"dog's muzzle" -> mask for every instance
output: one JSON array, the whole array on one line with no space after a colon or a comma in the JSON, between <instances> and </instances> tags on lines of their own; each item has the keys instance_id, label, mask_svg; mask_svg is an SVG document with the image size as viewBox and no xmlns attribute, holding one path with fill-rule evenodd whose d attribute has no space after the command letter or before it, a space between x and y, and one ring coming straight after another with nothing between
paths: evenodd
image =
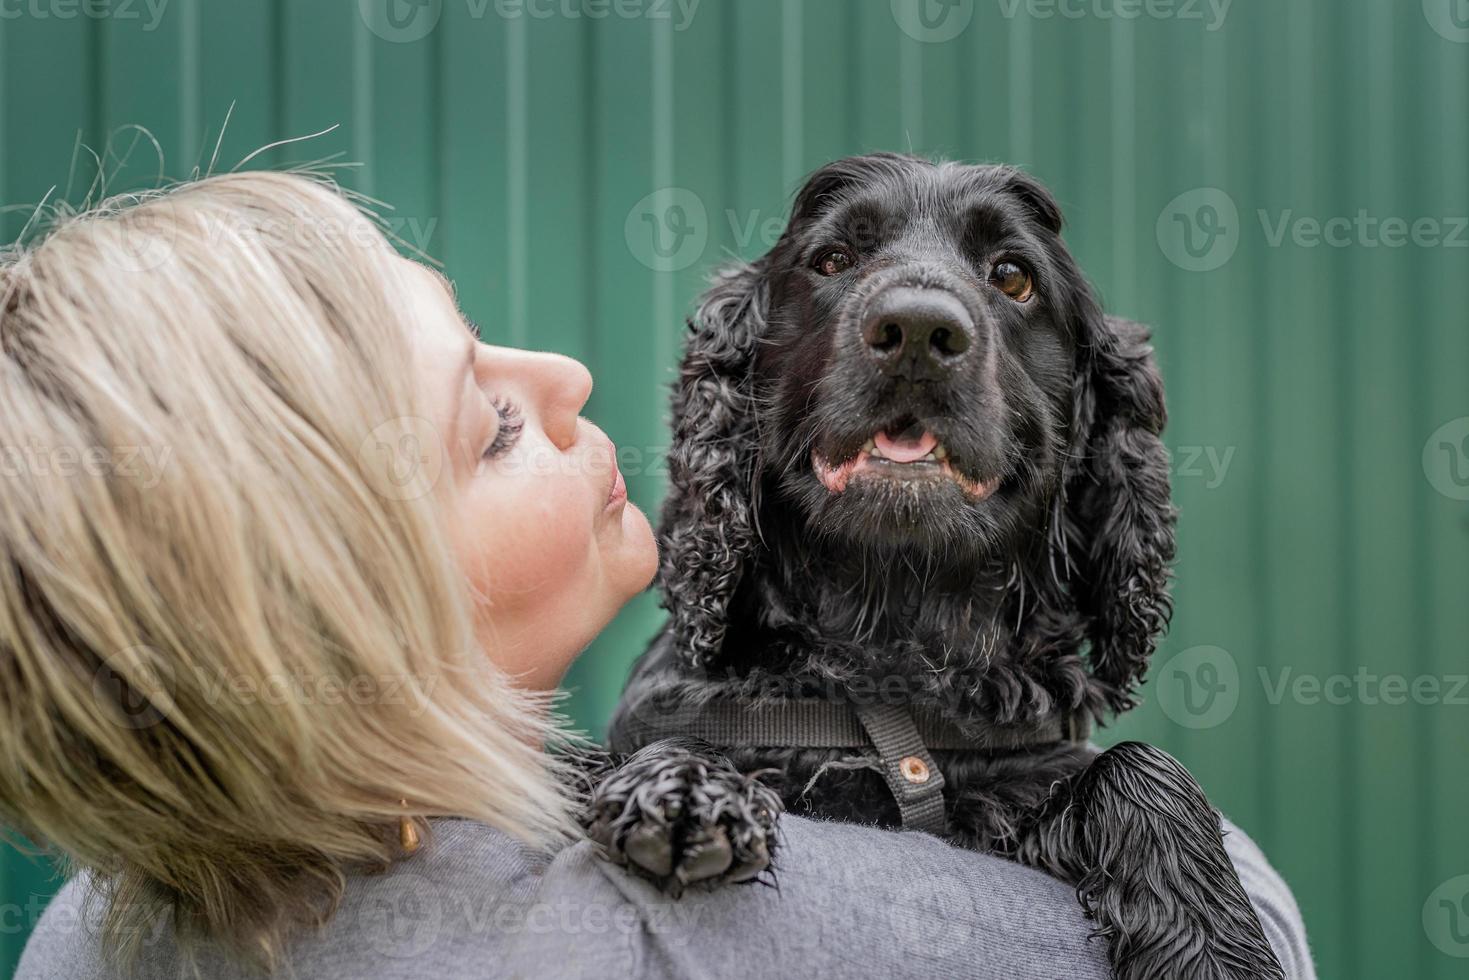
<instances>
[{"instance_id":1,"label":"dog's muzzle","mask_svg":"<svg viewBox=\"0 0 1469 980\"><path fill-rule=\"evenodd\" d=\"M947 380L978 339L973 318L962 302L947 290L908 286L895 286L882 291L870 303L861 324L860 337L864 354L886 375L917 381Z\"/></svg>"}]
</instances>

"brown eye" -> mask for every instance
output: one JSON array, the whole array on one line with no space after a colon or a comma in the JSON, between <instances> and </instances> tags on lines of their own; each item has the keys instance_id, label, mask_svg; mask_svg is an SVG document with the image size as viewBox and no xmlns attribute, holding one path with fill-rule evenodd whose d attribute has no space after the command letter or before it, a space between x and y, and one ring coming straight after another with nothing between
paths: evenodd
<instances>
[{"instance_id":1,"label":"brown eye","mask_svg":"<svg viewBox=\"0 0 1469 980\"><path fill-rule=\"evenodd\" d=\"M832 249L821 254L815 266L816 270L823 276L835 276L849 269L854 263L853 255L845 249Z\"/></svg>"},{"instance_id":2,"label":"brown eye","mask_svg":"<svg viewBox=\"0 0 1469 980\"><path fill-rule=\"evenodd\" d=\"M1030 272L1015 261L1003 260L995 265L990 278L992 283L1003 292L1019 303L1027 302L1033 292L1033 282Z\"/></svg>"}]
</instances>

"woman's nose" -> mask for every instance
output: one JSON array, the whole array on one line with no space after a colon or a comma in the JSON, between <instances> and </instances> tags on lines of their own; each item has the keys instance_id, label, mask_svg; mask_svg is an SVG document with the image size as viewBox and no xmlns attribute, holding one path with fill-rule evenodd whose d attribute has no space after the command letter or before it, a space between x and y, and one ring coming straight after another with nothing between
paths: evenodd
<instances>
[{"instance_id":1,"label":"woman's nose","mask_svg":"<svg viewBox=\"0 0 1469 980\"><path fill-rule=\"evenodd\" d=\"M589 397L593 383L589 370L581 363L571 358L555 354L533 354L530 359L534 361L528 381L534 389L546 435L560 449L564 450L575 444L580 414Z\"/></svg>"}]
</instances>

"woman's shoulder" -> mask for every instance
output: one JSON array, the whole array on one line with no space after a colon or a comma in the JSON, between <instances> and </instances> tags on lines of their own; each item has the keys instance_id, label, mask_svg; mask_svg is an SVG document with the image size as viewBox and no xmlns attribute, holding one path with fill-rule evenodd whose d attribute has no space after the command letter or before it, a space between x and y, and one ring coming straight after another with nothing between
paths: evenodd
<instances>
[{"instance_id":1,"label":"woman's shoulder","mask_svg":"<svg viewBox=\"0 0 1469 980\"><path fill-rule=\"evenodd\" d=\"M737 886L670 900L648 884L604 863L590 843L575 844L549 860L490 827L465 821L434 821L431 840L421 853L382 874L352 876L337 915L321 932L299 936L289 952L291 974L301 977L474 978L548 975L568 978L726 976L802 972L837 978L874 976L965 976L978 978L1107 977L1106 959L1069 887L1039 872L993 857L955 848L931 836L785 816L775 887ZM91 920L83 914L90 885L84 877L67 885L49 907L26 950L17 980L116 980L103 963ZM1304 935L1288 891L1246 837L1232 830L1232 853L1250 892L1276 941L1304 949ZM145 939L139 980L172 980L185 974L167 929ZM201 975L226 980L251 976L228 959L206 951L200 959Z\"/></svg>"},{"instance_id":2,"label":"woman's shoulder","mask_svg":"<svg viewBox=\"0 0 1469 980\"><path fill-rule=\"evenodd\" d=\"M51 900L31 933L21 958L14 980L107 980L104 963L98 954L97 929L98 909L90 879L85 875L79 875L68 881Z\"/></svg>"},{"instance_id":3,"label":"woman's shoulder","mask_svg":"<svg viewBox=\"0 0 1469 980\"><path fill-rule=\"evenodd\" d=\"M951 847L935 838L786 816L777 887L737 886L671 900L650 885L600 861L593 845L580 842L547 859L492 828L465 821L434 821L430 842L420 854L382 874L352 876L335 917L320 932L299 936L289 951L290 974L303 977L374 977L451 979L553 975L564 978L727 976L745 978L755 972L813 972L832 977L963 975L977 977L1049 978L1057 961L1068 964L1070 977L1106 977L1104 960L1067 888L1035 871ZM81 876L66 885L49 906L27 946L17 980L118 980L103 959L95 928L99 902L89 879ZM187 975L168 929L142 941L138 980L168 980ZM251 975L225 956L206 949L199 958L200 974L220 980L244 980Z\"/></svg>"}]
</instances>

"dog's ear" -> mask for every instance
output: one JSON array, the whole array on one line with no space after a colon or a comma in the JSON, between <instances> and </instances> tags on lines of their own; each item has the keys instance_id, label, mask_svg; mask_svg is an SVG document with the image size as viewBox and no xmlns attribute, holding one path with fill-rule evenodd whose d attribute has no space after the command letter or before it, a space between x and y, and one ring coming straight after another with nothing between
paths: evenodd
<instances>
[{"instance_id":1,"label":"dog's ear","mask_svg":"<svg viewBox=\"0 0 1469 980\"><path fill-rule=\"evenodd\" d=\"M1169 455L1160 437L1166 420L1162 380L1155 363L1146 326L1106 316L1088 301L1078 348L1078 380L1073 399L1073 436L1062 518L1070 567L1070 593L1086 622L1092 672L1111 711L1123 711L1135 705L1134 691L1146 670L1148 660L1172 613L1167 589L1175 547L1175 510L1171 501Z\"/></svg>"},{"instance_id":2,"label":"dog's ear","mask_svg":"<svg viewBox=\"0 0 1469 980\"><path fill-rule=\"evenodd\" d=\"M719 651L726 628L726 611L756 543L752 502L757 444L752 372L756 345L763 332L767 313L766 259L725 269L702 298L689 327L687 343L673 400L673 438L669 454L670 488L663 507L660 534L660 583L676 648L690 666L707 665Z\"/></svg>"},{"instance_id":3,"label":"dog's ear","mask_svg":"<svg viewBox=\"0 0 1469 980\"><path fill-rule=\"evenodd\" d=\"M1052 233L1059 233L1063 227L1064 219L1060 205L1047 187L1029 174L1012 166L1005 165L994 167L997 177L1005 190L1027 207L1038 222Z\"/></svg>"}]
</instances>

